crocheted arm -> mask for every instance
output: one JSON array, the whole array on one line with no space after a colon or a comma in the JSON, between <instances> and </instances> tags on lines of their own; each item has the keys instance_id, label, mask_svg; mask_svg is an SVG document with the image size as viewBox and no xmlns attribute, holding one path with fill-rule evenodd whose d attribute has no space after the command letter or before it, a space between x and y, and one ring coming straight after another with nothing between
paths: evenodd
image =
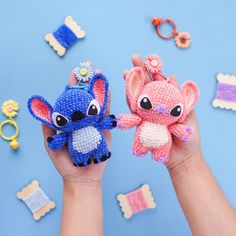
<instances>
[{"instance_id":1,"label":"crocheted arm","mask_svg":"<svg viewBox=\"0 0 236 236\"><path fill-rule=\"evenodd\" d=\"M181 124L174 124L169 126L169 131L175 136L179 139L184 142L187 142L191 140L193 133L193 128L190 126L185 125Z\"/></svg>"},{"instance_id":2,"label":"crocheted arm","mask_svg":"<svg viewBox=\"0 0 236 236\"><path fill-rule=\"evenodd\" d=\"M54 135L47 138L47 143L49 148L54 151L58 151L59 150L66 144L68 140L68 135L67 137L66 133L60 133L55 135Z\"/></svg>"},{"instance_id":3,"label":"crocheted arm","mask_svg":"<svg viewBox=\"0 0 236 236\"><path fill-rule=\"evenodd\" d=\"M142 120L138 115L132 114L122 114L117 117L117 128L122 129L128 129L132 128L136 126L139 126L141 124Z\"/></svg>"},{"instance_id":4,"label":"crocheted arm","mask_svg":"<svg viewBox=\"0 0 236 236\"><path fill-rule=\"evenodd\" d=\"M111 115L104 117L98 124L97 128L101 130L109 130L114 128L114 126L115 128L117 124L116 119L114 115Z\"/></svg>"}]
</instances>

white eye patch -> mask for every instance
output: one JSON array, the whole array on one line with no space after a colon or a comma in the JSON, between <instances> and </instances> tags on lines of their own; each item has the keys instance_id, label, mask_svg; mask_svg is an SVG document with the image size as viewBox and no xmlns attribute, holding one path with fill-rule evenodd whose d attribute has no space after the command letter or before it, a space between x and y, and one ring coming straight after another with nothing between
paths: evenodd
<instances>
[{"instance_id":1,"label":"white eye patch","mask_svg":"<svg viewBox=\"0 0 236 236\"><path fill-rule=\"evenodd\" d=\"M64 116L57 112L54 112L52 115L52 119L55 126L60 127L62 127L69 123L69 120Z\"/></svg>"},{"instance_id":2,"label":"white eye patch","mask_svg":"<svg viewBox=\"0 0 236 236\"><path fill-rule=\"evenodd\" d=\"M100 112L100 106L97 100L95 99L91 101L87 110L86 115L91 116L98 115Z\"/></svg>"}]
</instances>

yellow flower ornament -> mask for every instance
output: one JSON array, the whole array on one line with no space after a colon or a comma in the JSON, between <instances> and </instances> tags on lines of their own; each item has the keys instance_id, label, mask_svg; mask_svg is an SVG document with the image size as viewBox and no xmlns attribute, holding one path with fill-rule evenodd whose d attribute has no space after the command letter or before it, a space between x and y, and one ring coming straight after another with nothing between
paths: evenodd
<instances>
[{"instance_id":1,"label":"yellow flower ornament","mask_svg":"<svg viewBox=\"0 0 236 236\"><path fill-rule=\"evenodd\" d=\"M19 106L16 102L12 100L7 100L9 101L4 102L2 106L2 110L3 114L9 119L3 121L0 125L0 135L3 139L7 141L11 141L10 143L10 147L14 150L18 149L19 148L19 144L17 140L17 138L19 134L19 128L17 124L13 119L13 118L17 116L19 108ZM3 132L3 127L8 124L8 125L12 125L15 129L15 134L9 137L5 136Z\"/></svg>"}]
</instances>

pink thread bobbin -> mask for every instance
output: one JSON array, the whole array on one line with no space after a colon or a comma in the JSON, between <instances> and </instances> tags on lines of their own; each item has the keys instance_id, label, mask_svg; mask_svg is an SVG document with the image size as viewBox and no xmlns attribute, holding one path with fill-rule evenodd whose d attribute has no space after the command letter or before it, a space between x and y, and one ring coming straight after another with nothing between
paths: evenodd
<instances>
[{"instance_id":1,"label":"pink thread bobbin","mask_svg":"<svg viewBox=\"0 0 236 236\"><path fill-rule=\"evenodd\" d=\"M148 184L144 184L142 187L126 194L119 194L117 197L120 206L125 218L128 219L132 217L132 215L147 209L152 208L156 208L156 204L150 190L150 186Z\"/></svg>"}]
</instances>

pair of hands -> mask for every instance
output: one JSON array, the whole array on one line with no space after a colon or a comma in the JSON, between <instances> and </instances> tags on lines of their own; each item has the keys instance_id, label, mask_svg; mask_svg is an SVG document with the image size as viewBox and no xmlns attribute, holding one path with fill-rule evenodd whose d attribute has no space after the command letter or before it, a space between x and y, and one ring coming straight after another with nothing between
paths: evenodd
<instances>
[{"instance_id":1,"label":"pair of hands","mask_svg":"<svg viewBox=\"0 0 236 236\"><path fill-rule=\"evenodd\" d=\"M71 158L69 153L67 147L64 146L60 151L55 152L49 149L47 145L47 138L55 134L55 130L54 130L43 124L42 127L45 147L53 163L58 171L62 177L64 182L86 185L100 184L103 172L107 162L104 162L97 164L92 163L87 166L82 168L74 167L71 161ZM193 137L191 141L187 143L182 142L174 137L172 147L170 153L170 157L169 161L165 164L169 171L178 167L183 163L189 159L197 152L199 152L200 148L200 138L198 126L196 116L193 110L187 117L183 123L189 125L193 127L194 133ZM141 67L144 71L147 82L149 79L149 75L140 56L134 55L132 58L132 62L134 66ZM111 131L105 131L104 134L107 140L109 147L111 144ZM69 80L69 85L78 84L76 79L72 74ZM177 87L178 87L178 83L175 77L172 76L170 79L171 83ZM109 107L108 105L107 113L109 113ZM95 73L101 72L96 70Z\"/></svg>"}]
</instances>

